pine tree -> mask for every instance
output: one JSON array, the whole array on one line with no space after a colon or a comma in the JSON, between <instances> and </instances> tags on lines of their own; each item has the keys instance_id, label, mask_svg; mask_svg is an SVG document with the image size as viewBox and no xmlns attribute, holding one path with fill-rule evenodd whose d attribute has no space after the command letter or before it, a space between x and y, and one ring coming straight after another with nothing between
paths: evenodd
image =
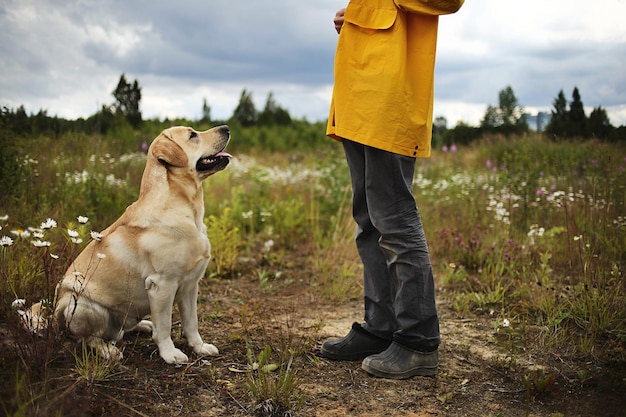
<instances>
[{"instance_id":1,"label":"pine tree","mask_svg":"<svg viewBox=\"0 0 626 417\"><path fill-rule=\"evenodd\" d=\"M562 137L566 136L566 130L568 123L568 117L567 102L563 90L560 90L557 97L553 102L553 109L551 112L551 119L545 131L555 137Z\"/></svg>"},{"instance_id":2,"label":"pine tree","mask_svg":"<svg viewBox=\"0 0 626 417\"><path fill-rule=\"evenodd\" d=\"M203 122L207 123L211 123L212 119L211 118L211 109L207 102L206 98L203 99L202 113L202 117L200 121Z\"/></svg>"},{"instance_id":3,"label":"pine tree","mask_svg":"<svg viewBox=\"0 0 626 417\"><path fill-rule=\"evenodd\" d=\"M275 100L271 91L268 95L264 109L259 115L258 122L262 125L286 125L291 123L291 118L287 110L281 107Z\"/></svg>"},{"instance_id":4,"label":"pine tree","mask_svg":"<svg viewBox=\"0 0 626 417\"><path fill-rule=\"evenodd\" d=\"M589 134L593 137L600 139L607 139L612 131L613 127L610 123L609 118L605 109L600 106L593 109L589 117Z\"/></svg>"},{"instance_id":5,"label":"pine tree","mask_svg":"<svg viewBox=\"0 0 626 417\"><path fill-rule=\"evenodd\" d=\"M585 138L589 137L588 130L588 120L584 110L584 108L578 88L575 86L572 96L572 100L570 103L570 108L568 114L568 121L567 136L572 137Z\"/></svg>"},{"instance_id":6,"label":"pine tree","mask_svg":"<svg viewBox=\"0 0 626 417\"><path fill-rule=\"evenodd\" d=\"M253 125L257 122L258 115L252 99L252 93L249 92L244 88L241 94L239 103L234 112L233 118L239 121L243 127L248 127Z\"/></svg>"},{"instance_id":7,"label":"pine tree","mask_svg":"<svg viewBox=\"0 0 626 417\"><path fill-rule=\"evenodd\" d=\"M141 123L142 119L141 111L139 110L141 98L141 90L136 79L131 86L126 80L125 74L122 74L116 88L112 93L116 101L114 105L116 111L124 115L128 122L136 129Z\"/></svg>"},{"instance_id":8,"label":"pine tree","mask_svg":"<svg viewBox=\"0 0 626 417\"><path fill-rule=\"evenodd\" d=\"M498 111L496 107L492 105L488 105L487 109L483 118L480 123L480 127L487 131L493 131L502 124Z\"/></svg>"}]
</instances>

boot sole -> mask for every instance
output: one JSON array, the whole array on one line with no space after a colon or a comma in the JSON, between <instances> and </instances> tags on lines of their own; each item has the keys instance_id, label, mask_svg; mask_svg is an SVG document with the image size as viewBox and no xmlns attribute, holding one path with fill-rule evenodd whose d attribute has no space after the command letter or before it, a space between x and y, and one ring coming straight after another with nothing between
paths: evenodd
<instances>
[{"instance_id":1,"label":"boot sole","mask_svg":"<svg viewBox=\"0 0 626 417\"><path fill-rule=\"evenodd\" d=\"M402 380L410 378L416 376L436 376L438 370L438 366L432 367L421 367L413 369L408 370L400 373L392 373L380 370L375 368L364 362L362 365L362 369L370 374L381 378Z\"/></svg>"}]
</instances>

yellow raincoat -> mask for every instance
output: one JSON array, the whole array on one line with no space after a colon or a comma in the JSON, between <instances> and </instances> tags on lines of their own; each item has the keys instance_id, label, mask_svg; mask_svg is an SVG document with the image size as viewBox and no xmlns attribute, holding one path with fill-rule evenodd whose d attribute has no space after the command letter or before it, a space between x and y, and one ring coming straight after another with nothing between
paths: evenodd
<instances>
[{"instance_id":1,"label":"yellow raincoat","mask_svg":"<svg viewBox=\"0 0 626 417\"><path fill-rule=\"evenodd\" d=\"M434 85L434 72L438 19L438 15L457 12L465 0L350 0L345 13L344 22L339 37L335 59L335 81L326 135L339 140L344 138L390 152L413 157L429 157L432 131Z\"/></svg>"}]
</instances>

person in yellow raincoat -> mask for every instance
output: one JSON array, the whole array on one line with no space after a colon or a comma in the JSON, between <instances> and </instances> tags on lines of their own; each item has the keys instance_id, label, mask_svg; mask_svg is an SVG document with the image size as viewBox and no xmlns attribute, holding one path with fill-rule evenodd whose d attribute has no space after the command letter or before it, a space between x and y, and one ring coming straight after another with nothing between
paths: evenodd
<instances>
[{"instance_id":1,"label":"person in yellow raincoat","mask_svg":"<svg viewBox=\"0 0 626 417\"><path fill-rule=\"evenodd\" d=\"M403 379L418 375L435 375L438 368L439 322L435 301L434 278L421 217L413 195L412 185L416 158L430 156L433 112L435 58L439 15L457 12L464 0L350 0L346 8L337 12L334 21L339 37L335 59L335 81L326 135L342 142L350 173L353 193L352 208L356 226L356 243L364 268L364 323L354 323L347 336L322 343L322 356L337 360L363 360L362 368L370 374L384 378Z\"/></svg>"}]
</instances>

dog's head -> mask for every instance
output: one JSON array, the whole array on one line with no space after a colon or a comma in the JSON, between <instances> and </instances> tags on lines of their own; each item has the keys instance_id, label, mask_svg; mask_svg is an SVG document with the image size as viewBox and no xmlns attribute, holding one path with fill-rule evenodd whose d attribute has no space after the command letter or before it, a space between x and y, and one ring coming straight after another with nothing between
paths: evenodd
<instances>
[{"instance_id":1,"label":"dog's head","mask_svg":"<svg viewBox=\"0 0 626 417\"><path fill-rule=\"evenodd\" d=\"M221 125L200 133L189 127L176 126L166 129L154 140L148 153L169 170L182 169L188 172L193 172L200 181L213 174L226 168L230 161L231 155L224 151L230 139L230 131L228 126Z\"/></svg>"}]
</instances>

